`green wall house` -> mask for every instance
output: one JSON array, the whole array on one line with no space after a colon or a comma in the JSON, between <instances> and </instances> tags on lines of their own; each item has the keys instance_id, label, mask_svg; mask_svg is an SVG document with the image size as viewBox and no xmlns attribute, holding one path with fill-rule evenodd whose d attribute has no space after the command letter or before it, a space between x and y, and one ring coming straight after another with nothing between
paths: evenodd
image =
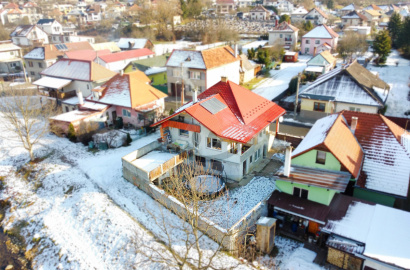
<instances>
[{"instance_id":1,"label":"green wall house","mask_svg":"<svg viewBox=\"0 0 410 270\"><path fill-rule=\"evenodd\" d=\"M313 150L309 151L293 158L292 159L292 164L302 166L313 168L324 169L336 171L340 171L342 166L338 159L334 157L332 153L324 151L317 150Z\"/></svg>"}]
</instances>

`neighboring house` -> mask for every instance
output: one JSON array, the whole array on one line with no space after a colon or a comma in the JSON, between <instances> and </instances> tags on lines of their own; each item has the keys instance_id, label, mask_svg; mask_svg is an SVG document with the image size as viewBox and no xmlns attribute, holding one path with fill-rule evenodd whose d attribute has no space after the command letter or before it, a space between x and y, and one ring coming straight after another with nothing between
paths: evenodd
<instances>
[{"instance_id":1,"label":"neighboring house","mask_svg":"<svg viewBox=\"0 0 410 270\"><path fill-rule=\"evenodd\" d=\"M83 42L87 42L91 44L95 42L95 37L91 36L81 36L74 34L75 35L68 34L64 34L62 35L54 35L50 37L50 43L56 44L61 43L70 43Z\"/></svg>"},{"instance_id":2,"label":"neighboring house","mask_svg":"<svg viewBox=\"0 0 410 270\"><path fill-rule=\"evenodd\" d=\"M204 92L204 91L220 81L221 76L224 76L233 82L239 84L240 70L240 59L235 51L230 46L224 46L200 51L182 50L174 50L170 56L166 64L167 70L167 75L168 93L172 96L181 97L182 83L184 84L184 90L185 96L192 96L192 90L196 89L200 93Z\"/></svg>"},{"instance_id":3,"label":"neighboring house","mask_svg":"<svg viewBox=\"0 0 410 270\"><path fill-rule=\"evenodd\" d=\"M268 10L261 5L258 5L250 11L250 20L255 20L262 21L269 20L271 19L271 15L275 15L274 13Z\"/></svg>"},{"instance_id":4,"label":"neighboring house","mask_svg":"<svg viewBox=\"0 0 410 270\"><path fill-rule=\"evenodd\" d=\"M248 82L255 78L255 68L256 66L249 61L247 56L244 54L239 55L239 56L241 60L240 63L240 84L243 84Z\"/></svg>"},{"instance_id":5,"label":"neighboring house","mask_svg":"<svg viewBox=\"0 0 410 270\"><path fill-rule=\"evenodd\" d=\"M37 22L37 26L49 35L49 36L54 35L61 35L63 32L62 26L57 20L53 19L42 19Z\"/></svg>"},{"instance_id":6,"label":"neighboring house","mask_svg":"<svg viewBox=\"0 0 410 270\"><path fill-rule=\"evenodd\" d=\"M323 51L310 59L307 63L307 67L304 72L310 72L318 74L323 74L328 72L336 66L336 63L337 59L328 51Z\"/></svg>"},{"instance_id":7,"label":"neighboring house","mask_svg":"<svg viewBox=\"0 0 410 270\"><path fill-rule=\"evenodd\" d=\"M298 52L293 52L287 51L284 56L283 59L284 62L297 62L298 60Z\"/></svg>"},{"instance_id":8,"label":"neighboring house","mask_svg":"<svg viewBox=\"0 0 410 270\"><path fill-rule=\"evenodd\" d=\"M58 8L60 12L61 12L65 15L66 15L71 12L72 9L74 8L73 5L69 4L59 4L57 8Z\"/></svg>"},{"instance_id":9,"label":"neighboring house","mask_svg":"<svg viewBox=\"0 0 410 270\"><path fill-rule=\"evenodd\" d=\"M118 74L102 85L93 89L91 95L86 98L86 101L93 102L110 106L107 112L107 120L108 124L114 124L118 117L122 117L124 124L130 124L136 127L144 127L152 124L157 121L164 111L164 99L167 95L151 86L150 84L150 80L142 71L136 71L126 74Z\"/></svg>"},{"instance_id":10,"label":"neighboring house","mask_svg":"<svg viewBox=\"0 0 410 270\"><path fill-rule=\"evenodd\" d=\"M326 13L320 9L316 7L315 7L307 13L304 17L305 20L307 21L311 21L312 23L313 24L318 25L322 24L326 24L327 22L328 17Z\"/></svg>"},{"instance_id":11,"label":"neighboring house","mask_svg":"<svg viewBox=\"0 0 410 270\"><path fill-rule=\"evenodd\" d=\"M7 20L7 16L8 10L4 9L0 9L0 21L2 25L4 25L8 22Z\"/></svg>"},{"instance_id":12,"label":"neighboring house","mask_svg":"<svg viewBox=\"0 0 410 270\"><path fill-rule=\"evenodd\" d=\"M220 14L228 14L234 11L235 9L236 4L235 4L234 0L216 0L216 12Z\"/></svg>"},{"instance_id":13,"label":"neighboring house","mask_svg":"<svg viewBox=\"0 0 410 270\"><path fill-rule=\"evenodd\" d=\"M115 52L120 52L121 50L117 45L115 42L105 42L103 43L92 43L91 45L95 51L106 50L107 48L110 52L114 53Z\"/></svg>"},{"instance_id":14,"label":"neighboring house","mask_svg":"<svg viewBox=\"0 0 410 270\"><path fill-rule=\"evenodd\" d=\"M382 16L382 12L377 10L369 9L363 11L363 15L367 18L367 24L371 26L375 25L375 26L379 24L381 22Z\"/></svg>"},{"instance_id":15,"label":"neighboring house","mask_svg":"<svg viewBox=\"0 0 410 270\"><path fill-rule=\"evenodd\" d=\"M76 9L72 9L66 16L68 21L69 20L75 20L76 23L80 25L88 23L87 22L87 15L83 11Z\"/></svg>"},{"instance_id":16,"label":"neighboring house","mask_svg":"<svg viewBox=\"0 0 410 270\"><path fill-rule=\"evenodd\" d=\"M319 77L300 94L302 101L300 114L304 117L312 119L317 119L325 116L329 114L346 110L358 111L372 113L377 113L380 109L384 108L386 100L390 90L390 86L375 75L359 64L356 61L346 67L338 67Z\"/></svg>"},{"instance_id":17,"label":"neighboring house","mask_svg":"<svg viewBox=\"0 0 410 270\"><path fill-rule=\"evenodd\" d=\"M195 161L207 168L213 169L232 180L239 181L266 157L276 134L269 131L269 126L285 113L285 110L274 103L224 78L222 80L199 95L179 109L172 115L154 124L154 126L160 126L163 141L170 144L176 143L186 145L185 149L194 149Z\"/></svg>"},{"instance_id":18,"label":"neighboring house","mask_svg":"<svg viewBox=\"0 0 410 270\"><path fill-rule=\"evenodd\" d=\"M164 87L158 88L167 93L167 69L166 67L167 57L163 55L159 56L155 56L150 58L134 61L129 64L124 70L125 73L128 73L137 70L144 72L150 79L151 83L154 87L162 86Z\"/></svg>"},{"instance_id":19,"label":"neighboring house","mask_svg":"<svg viewBox=\"0 0 410 270\"><path fill-rule=\"evenodd\" d=\"M133 4L132 6L127 9L128 14L132 16L136 16L137 15L142 11L142 8L136 4Z\"/></svg>"},{"instance_id":20,"label":"neighboring house","mask_svg":"<svg viewBox=\"0 0 410 270\"><path fill-rule=\"evenodd\" d=\"M147 48L147 49L152 50L154 49L154 45L153 44L149 39L139 38L120 38L120 39L117 43L118 47L122 50L131 50Z\"/></svg>"},{"instance_id":21,"label":"neighboring house","mask_svg":"<svg viewBox=\"0 0 410 270\"><path fill-rule=\"evenodd\" d=\"M252 6L254 6L256 2L256 0L240 0L236 1L238 2L238 7L241 8Z\"/></svg>"},{"instance_id":22,"label":"neighboring house","mask_svg":"<svg viewBox=\"0 0 410 270\"><path fill-rule=\"evenodd\" d=\"M295 7L295 6L291 1L285 0L279 0L274 2L273 6L275 6L281 14L286 13L286 14L290 14L294 11Z\"/></svg>"},{"instance_id":23,"label":"neighboring house","mask_svg":"<svg viewBox=\"0 0 410 270\"><path fill-rule=\"evenodd\" d=\"M371 31L371 27L369 26L350 26L344 29L344 33L348 32L349 31L354 31L356 33L363 35L370 35ZM385 27L387 28L387 23ZM378 26L381 27L381 25Z\"/></svg>"},{"instance_id":24,"label":"neighboring house","mask_svg":"<svg viewBox=\"0 0 410 270\"><path fill-rule=\"evenodd\" d=\"M124 69L130 62L151 57L155 55L151 50L145 48L141 49L126 51L103 55L98 55L96 62L109 69L117 72Z\"/></svg>"},{"instance_id":25,"label":"neighboring house","mask_svg":"<svg viewBox=\"0 0 410 270\"><path fill-rule=\"evenodd\" d=\"M372 4L362 9L365 11L365 10L369 10L380 11L380 12L384 10L378 6L374 4Z\"/></svg>"},{"instance_id":26,"label":"neighboring house","mask_svg":"<svg viewBox=\"0 0 410 270\"><path fill-rule=\"evenodd\" d=\"M102 17L102 13L100 5L96 4L94 4L86 7L85 11L86 19L87 22L92 22L101 21Z\"/></svg>"},{"instance_id":27,"label":"neighboring house","mask_svg":"<svg viewBox=\"0 0 410 270\"><path fill-rule=\"evenodd\" d=\"M22 7L23 12L27 14L38 14L42 12L41 9L36 3L29 1L30 2L25 2Z\"/></svg>"},{"instance_id":28,"label":"neighboring house","mask_svg":"<svg viewBox=\"0 0 410 270\"><path fill-rule=\"evenodd\" d=\"M317 48L321 45L326 43L331 46L333 52L336 50L339 35L335 32L329 27L325 25L319 25L309 32L302 37L301 46L301 52L304 54L314 55L318 52Z\"/></svg>"},{"instance_id":29,"label":"neighboring house","mask_svg":"<svg viewBox=\"0 0 410 270\"><path fill-rule=\"evenodd\" d=\"M63 15L64 15L58 8L54 8L54 9L48 12L48 17L56 20L61 21L63 20Z\"/></svg>"},{"instance_id":30,"label":"neighboring house","mask_svg":"<svg viewBox=\"0 0 410 270\"><path fill-rule=\"evenodd\" d=\"M57 105L62 105L64 101L77 95L77 92L81 92L82 96L88 96L92 93L91 90L111 79L116 73L105 68L92 61L82 60L72 60L63 58L41 72L42 78L32 83L41 87L45 90L39 90L40 94L48 97L51 99L56 101ZM70 103L63 106L63 110L68 112L72 108L79 105L77 100L77 104Z\"/></svg>"},{"instance_id":31,"label":"neighboring house","mask_svg":"<svg viewBox=\"0 0 410 270\"><path fill-rule=\"evenodd\" d=\"M14 44L16 45L23 46L28 46L48 44L49 42L47 33L40 29L38 26L34 25L22 25L15 28L15 29L10 35Z\"/></svg>"},{"instance_id":32,"label":"neighboring house","mask_svg":"<svg viewBox=\"0 0 410 270\"><path fill-rule=\"evenodd\" d=\"M308 12L303 6L299 6L292 12L290 16L291 16L291 22L295 24L295 23L302 22L304 21L304 17Z\"/></svg>"},{"instance_id":33,"label":"neighboring house","mask_svg":"<svg viewBox=\"0 0 410 270\"><path fill-rule=\"evenodd\" d=\"M284 46L284 48L288 49L292 48L293 50L297 44L298 33L299 29L284 21L284 22L278 25L270 31L269 32L269 45L279 45Z\"/></svg>"},{"instance_id":34,"label":"neighboring house","mask_svg":"<svg viewBox=\"0 0 410 270\"><path fill-rule=\"evenodd\" d=\"M21 48L13 44L11 40L8 40L4 41L0 41L0 72L1 76L6 75L12 74L19 73L23 71L23 66Z\"/></svg>"},{"instance_id":35,"label":"neighboring house","mask_svg":"<svg viewBox=\"0 0 410 270\"><path fill-rule=\"evenodd\" d=\"M405 224L409 224L410 220L410 213L381 205L374 205L364 202L357 202L348 206L348 211L341 217L330 219L322 231L322 232L330 235L326 243L328 247L328 254L327 261L339 267L343 267L343 265L356 266L348 269L362 269L366 270L379 269L387 270L408 269L410 264L410 258L407 246L410 234ZM385 228L389 228L389 233L385 233ZM337 258L344 258L344 263L343 261Z\"/></svg>"},{"instance_id":36,"label":"neighboring house","mask_svg":"<svg viewBox=\"0 0 410 270\"><path fill-rule=\"evenodd\" d=\"M345 15L354 11L357 10L356 6L354 4L350 4L346 6L339 10L339 14L342 18Z\"/></svg>"},{"instance_id":37,"label":"neighboring house","mask_svg":"<svg viewBox=\"0 0 410 270\"><path fill-rule=\"evenodd\" d=\"M6 15L5 13L6 19L6 21L10 24L14 24L12 23L19 24L22 22L22 21L24 17L26 17L28 18L26 14L24 14L24 12L18 8L14 9L8 9Z\"/></svg>"},{"instance_id":38,"label":"neighboring house","mask_svg":"<svg viewBox=\"0 0 410 270\"><path fill-rule=\"evenodd\" d=\"M25 65L27 74L33 81L42 77L40 74L44 69L49 67L53 64L60 58L62 58L65 53L69 51L88 50L92 50L92 48L88 42L78 42L76 43L69 43L54 45L46 45L41 47L37 47L32 50L24 56Z\"/></svg>"},{"instance_id":39,"label":"neighboring house","mask_svg":"<svg viewBox=\"0 0 410 270\"><path fill-rule=\"evenodd\" d=\"M356 26L366 26L368 20L366 16L356 11L351 11L353 12L348 13L341 18L343 27Z\"/></svg>"}]
</instances>

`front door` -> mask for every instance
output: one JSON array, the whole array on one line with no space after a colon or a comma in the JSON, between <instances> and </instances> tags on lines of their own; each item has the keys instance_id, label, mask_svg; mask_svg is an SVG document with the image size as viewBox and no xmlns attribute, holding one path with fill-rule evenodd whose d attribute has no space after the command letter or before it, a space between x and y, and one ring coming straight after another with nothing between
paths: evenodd
<instances>
[{"instance_id":1,"label":"front door","mask_svg":"<svg viewBox=\"0 0 410 270\"><path fill-rule=\"evenodd\" d=\"M116 111L112 111L112 119L115 126L116 123L117 115Z\"/></svg>"}]
</instances>

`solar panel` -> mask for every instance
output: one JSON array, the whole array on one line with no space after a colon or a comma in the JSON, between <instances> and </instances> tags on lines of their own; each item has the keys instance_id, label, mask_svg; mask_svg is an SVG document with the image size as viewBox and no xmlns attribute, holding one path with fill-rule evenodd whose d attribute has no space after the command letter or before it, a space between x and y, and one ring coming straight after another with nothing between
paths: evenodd
<instances>
[{"instance_id":1,"label":"solar panel","mask_svg":"<svg viewBox=\"0 0 410 270\"><path fill-rule=\"evenodd\" d=\"M212 99L202 102L200 105L210 112L210 113L215 114L222 110L226 108L227 106L220 101L216 98L212 98Z\"/></svg>"}]
</instances>

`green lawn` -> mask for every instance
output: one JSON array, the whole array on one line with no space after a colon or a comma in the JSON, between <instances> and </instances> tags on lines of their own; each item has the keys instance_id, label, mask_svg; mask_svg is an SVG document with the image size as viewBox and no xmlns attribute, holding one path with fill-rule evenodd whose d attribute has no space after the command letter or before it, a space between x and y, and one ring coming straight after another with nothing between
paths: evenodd
<instances>
[{"instance_id":1,"label":"green lawn","mask_svg":"<svg viewBox=\"0 0 410 270\"><path fill-rule=\"evenodd\" d=\"M244 84L242 84L242 86L250 90L254 89L254 86L261 82L263 80L267 78L261 76L256 78L255 78L252 80Z\"/></svg>"}]
</instances>

